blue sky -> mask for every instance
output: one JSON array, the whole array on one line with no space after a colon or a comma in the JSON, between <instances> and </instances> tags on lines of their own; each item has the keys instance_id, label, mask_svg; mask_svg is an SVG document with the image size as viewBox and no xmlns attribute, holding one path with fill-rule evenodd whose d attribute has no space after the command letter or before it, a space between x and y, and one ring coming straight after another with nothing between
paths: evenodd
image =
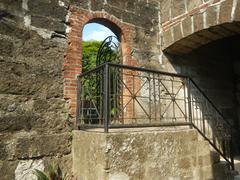
<instances>
[{"instance_id":1,"label":"blue sky","mask_svg":"<svg viewBox=\"0 0 240 180\"><path fill-rule=\"evenodd\" d=\"M114 35L114 34L111 30L104 26L96 23L90 23L86 25L85 26L83 30L83 40L85 41L89 41L93 40L98 41L102 41L107 37L112 35L113 37Z\"/></svg>"}]
</instances>

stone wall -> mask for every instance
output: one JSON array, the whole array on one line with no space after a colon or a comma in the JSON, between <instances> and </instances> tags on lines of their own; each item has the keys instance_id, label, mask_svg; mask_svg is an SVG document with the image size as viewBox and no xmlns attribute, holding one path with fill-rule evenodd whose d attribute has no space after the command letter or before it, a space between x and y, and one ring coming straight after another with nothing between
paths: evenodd
<instances>
[{"instance_id":1,"label":"stone wall","mask_svg":"<svg viewBox=\"0 0 240 180\"><path fill-rule=\"evenodd\" d=\"M219 172L220 168L216 167L220 157L213 152L212 153L208 143L201 138L195 130L184 130L170 129L163 131L156 128L155 129L125 130L118 132L113 132L106 134L99 132L94 132L74 131L73 136L73 172L78 179L85 180L113 180L117 179L126 180L149 179L153 180L166 179L213 179L211 178L222 179L227 178L225 172L221 169L222 174Z\"/></svg>"},{"instance_id":2,"label":"stone wall","mask_svg":"<svg viewBox=\"0 0 240 180\"><path fill-rule=\"evenodd\" d=\"M57 1L38 1L33 0L29 1L21 0L1 0L0 3L0 173L1 179L29 179L34 168L44 168L48 162L58 161L64 170L71 168L71 135L68 127L69 119L67 103L63 98L63 80L61 72L66 45L65 32L66 28L65 21L65 17L67 13L67 8L59 5ZM24 172L23 169L28 169L28 173Z\"/></svg>"},{"instance_id":3,"label":"stone wall","mask_svg":"<svg viewBox=\"0 0 240 180\"><path fill-rule=\"evenodd\" d=\"M58 161L63 170L71 174L71 132L74 119L76 104L76 75L81 72L81 33L85 23L94 22L104 23L98 19L106 19L120 28L123 52L126 64L179 73L183 72L195 77L202 75L211 63L207 62L199 66L200 60L193 63L175 57L174 61L161 51L178 53L187 49L175 42L185 37L209 26L205 26L206 18L213 13L215 19L226 15L230 20L213 21L211 26L223 23L235 22L234 26L221 27L216 37L203 42L203 35L199 34L194 38L201 37L196 43L189 39L183 43L195 48L220 38L227 31L229 35L239 33L238 23L239 19L239 1L233 0L218 1L182 0L178 1L172 0L74 0L0 0L0 7L0 119L0 169L1 179L26 179L31 177L32 169L36 168L43 169L48 162ZM225 61L220 63L214 60L214 64L218 66L228 77L223 76L226 86L232 86L230 78L232 71L227 74L229 66L224 66ZM173 44L177 44L170 51L166 49ZM226 14L219 13L229 8ZM193 70L194 65L199 67L197 71ZM24 168L28 172L25 177ZM188 30L190 26L196 28ZM195 27L193 22L200 26ZM230 32L225 29L230 27ZM236 69L235 74L239 74ZM238 83L236 87L238 93ZM199 82L198 78L194 78ZM192 58L199 59L199 57Z\"/></svg>"},{"instance_id":4,"label":"stone wall","mask_svg":"<svg viewBox=\"0 0 240 180\"><path fill-rule=\"evenodd\" d=\"M199 0L191 0L169 1L165 0L167 1L163 1L164 6L160 6L164 9L162 11L161 22L162 45L162 49L169 52L177 54L182 54L190 52L194 49L210 42L239 33L240 9L240 4L238 0L209 0L205 1Z\"/></svg>"}]
</instances>

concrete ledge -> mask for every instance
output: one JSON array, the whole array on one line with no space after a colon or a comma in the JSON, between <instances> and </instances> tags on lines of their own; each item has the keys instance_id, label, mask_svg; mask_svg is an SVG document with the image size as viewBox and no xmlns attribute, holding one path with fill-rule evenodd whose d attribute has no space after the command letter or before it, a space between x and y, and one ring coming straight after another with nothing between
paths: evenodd
<instances>
[{"instance_id":1,"label":"concrete ledge","mask_svg":"<svg viewBox=\"0 0 240 180\"><path fill-rule=\"evenodd\" d=\"M172 129L167 131L160 131L156 130L150 131L125 131L106 134L99 132L73 131L73 172L76 178L80 180L118 180L116 179L127 180L139 179L146 180L150 179L154 180L174 178L178 178L182 179L199 177L205 179L212 178L212 163L209 145L198 137L197 131L187 129L177 130Z\"/></svg>"}]
</instances>

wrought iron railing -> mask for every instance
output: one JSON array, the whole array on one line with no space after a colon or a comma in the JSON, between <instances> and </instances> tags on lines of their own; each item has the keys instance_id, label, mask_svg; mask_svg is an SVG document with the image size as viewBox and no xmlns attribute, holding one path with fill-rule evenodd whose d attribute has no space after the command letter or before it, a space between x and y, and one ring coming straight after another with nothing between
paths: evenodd
<instances>
[{"instance_id":1,"label":"wrought iron railing","mask_svg":"<svg viewBox=\"0 0 240 180\"><path fill-rule=\"evenodd\" d=\"M109 63L105 63L92 70L78 76L78 94L77 117L77 124L79 128L103 128L106 133L112 128L154 127L157 126L187 126L194 127L230 165L234 168L232 149L232 130L231 126L225 119L221 113L195 83L191 79L186 76L129 66Z\"/></svg>"}]
</instances>

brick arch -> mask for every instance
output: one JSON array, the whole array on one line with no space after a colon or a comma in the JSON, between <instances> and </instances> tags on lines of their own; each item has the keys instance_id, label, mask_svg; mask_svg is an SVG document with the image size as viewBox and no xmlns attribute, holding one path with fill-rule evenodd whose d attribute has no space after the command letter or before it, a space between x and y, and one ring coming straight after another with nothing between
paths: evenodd
<instances>
[{"instance_id":1,"label":"brick arch","mask_svg":"<svg viewBox=\"0 0 240 180\"><path fill-rule=\"evenodd\" d=\"M225 0L219 1L214 1L210 1L206 3L192 11L187 14L182 15L172 20L167 22L162 25L162 50L167 53L176 54L182 55L190 52L194 49L211 42L216 40L235 35L240 33L240 0Z\"/></svg>"},{"instance_id":2,"label":"brick arch","mask_svg":"<svg viewBox=\"0 0 240 180\"><path fill-rule=\"evenodd\" d=\"M112 15L105 12L95 11L89 11L75 7L76 6L71 6L69 10L70 12L69 22L70 30L68 34L68 44L65 53L63 68L64 95L64 99L68 100L69 106L69 114L74 118L76 114L77 98L77 84L76 79L77 75L81 73L82 69L82 33L84 26L88 23L92 22L96 22L106 26L112 30L117 35L121 42L122 49L123 55L123 64L132 65L137 65L137 60L133 59L131 54L132 50L133 43L133 39L135 35L135 31L134 27L129 24L124 23Z\"/></svg>"}]
</instances>

